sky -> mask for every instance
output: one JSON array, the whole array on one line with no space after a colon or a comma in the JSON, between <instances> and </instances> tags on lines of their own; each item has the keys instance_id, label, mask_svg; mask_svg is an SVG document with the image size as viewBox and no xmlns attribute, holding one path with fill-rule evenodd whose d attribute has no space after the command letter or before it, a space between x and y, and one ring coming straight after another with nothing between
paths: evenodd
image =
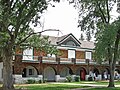
<instances>
[{"instance_id":1,"label":"sky","mask_svg":"<svg viewBox=\"0 0 120 90\"><path fill-rule=\"evenodd\" d=\"M80 31L77 27L78 23L77 25L78 15L77 11L74 7L73 9L73 6L68 4L70 3L68 2L65 0L66 1L62 1L59 3L55 3L55 7L53 7L49 5L47 10L43 15L42 19L42 23L44 26L43 30L44 28L44 30L49 29L58 29L62 32L57 33L59 32L53 31L47 32L41 33L45 35L56 36L60 36L65 35L70 33L74 33L73 34L77 39L80 38ZM36 27L35 30L39 31L41 29L40 27Z\"/></svg>"},{"instance_id":2,"label":"sky","mask_svg":"<svg viewBox=\"0 0 120 90\"><path fill-rule=\"evenodd\" d=\"M39 31L49 29L57 29L58 31L58 29L62 32L57 33L59 32L53 31L41 33L44 35L55 36L60 36L65 35L71 33L78 39L79 39L82 32L81 32L79 28L77 28L78 22L77 24L78 18L78 14L77 10L72 6L74 5L68 4L70 3L66 0L61 0L60 3L53 3L55 2L51 3L56 6L54 7L53 8L50 4L48 7L46 11L44 12L46 13L43 13L41 20L43 27L44 28L36 27L34 29L35 31ZM115 4L115 8L114 8L112 13L111 14L114 19L118 16L118 13L116 13L116 7L117 7ZM84 37L86 36L84 33ZM96 39L92 38L94 39L93 41ZM113 19L112 21L114 21Z\"/></svg>"}]
</instances>

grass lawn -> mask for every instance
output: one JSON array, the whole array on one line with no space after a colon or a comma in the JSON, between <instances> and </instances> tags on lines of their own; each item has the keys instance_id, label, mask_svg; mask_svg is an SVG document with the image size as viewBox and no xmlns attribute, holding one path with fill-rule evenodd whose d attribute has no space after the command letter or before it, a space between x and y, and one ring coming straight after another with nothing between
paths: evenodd
<instances>
[{"instance_id":1,"label":"grass lawn","mask_svg":"<svg viewBox=\"0 0 120 90\"><path fill-rule=\"evenodd\" d=\"M111 88L106 87L108 86L108 81L81 81L79 82L73 82L69 83L67 82L59 83L53 82L55 83L50 83L36 84L21 84L15 85L17 89L18 88L27 88L27 90L69 90L79 88L86 88L83 90L120 90L120 86L120 81L115 81L115 85L118 86L119 86L119 87ZM94 87L93 89L93 85L98 85L96 86L98 87L94 86ZM2 85L3 84L0 84L0 88ZM88 88L90 89L85 89ZM101 85L103 86L100 86Z\"/></svg>"},{"instance_id":2,"label":"grass lawn","mask_svg":"<svg viewBox=\"0 0 120 90\"><path fill-rule=\"evenodd\" d=\"M60 83L62 84L58 83L54 83L56 84L51 83L39 84L29 84L17 85L18 88L27 88L29 90L68 90L77 88L89 88L89 90L120 90L120 87L110 88L106 87L108 86L108 81L82 81L80 82L75 82L67 83L69 82L65 83ZM89 86L87 86L88 84L92 86L93 85L99 85L97 86L101 85L104 85L105 87L92 88ZM116 81L115 84L116 85L120 85L120 81ZM84 86L83 86L79 84L84 84ZM86 90L88 89L84 89Z\"/></svg>"},{"instance_id":3,"label":"grass lawn","mask_svg":"<svg viewBox=\"0 0 120 90\"><path fill-rule=\"evenodd\" d=\"M120 90L120 87L111 88L105 87L107 88L92 88L87 90Z\"/></svg>"},{"instance_id":4,"label":"grass lawn","mask_svg":"<svg viewBox=\"0 0 120 90\"><path fill-rule=\"evenodd\" d=\"M109 81L82 81L80 82L75 82L73 83L80 84L90 84L103 85L108 85L109 83ZM120 81L115 81L115 85L120 85Z\"/></svg>"},{"instance_id":5,"label":"grass lawn","mask_svg":"<svg viewBox=\"0 0 120 90\"><path fill-rule=\"evenodd\" d=\"M74 85L70 85L56 84L44 84L36 85L32 84L34 85L21 86L23 87L19 86L16 87L21 88L23 88L21 87L26 88L29 90L68 90L78 88L87 88L89 86L84 86Z\"/></svg>"}]
</instances>

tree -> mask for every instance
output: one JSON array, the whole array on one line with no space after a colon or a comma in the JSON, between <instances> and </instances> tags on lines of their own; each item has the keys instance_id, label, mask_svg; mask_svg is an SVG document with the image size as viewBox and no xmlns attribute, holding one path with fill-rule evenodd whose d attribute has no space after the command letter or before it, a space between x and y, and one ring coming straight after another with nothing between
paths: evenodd
<instances>
[{"instance_id":1,"label":"tree","mask_svg":"<svg viewBox=\"0 0 120 90\"><path fill-rule=\"evenodd\" d=\"M84 38L83 34L82 33L79 40L82 40L83 42Z\"/></svg>"},{"instance_id":2,"label":"tree","mask_svg":"<svg viewBox=\"0 0 120 90\"><path fill-rule=\"evenodd\" d=\"M91 36L89 31L86 35L87 35L87 36L86 40L89 41L91 40Z\"/></svg>"},{"instance_id":3,"label":"tree","mask_svg":"<svg viewBox=\"0 0 120 90\"><path fill-rule=\"evenodd\" d=\"M0 53L1 51L0 56L3 62L3 89L6 90L12 90L14 89L13 85L12 68L12 55L13 57L15 47L22 44L31 36L37 34L30 28L30 24L34 24L32 25L36 26L41 23L38 20L38 18L39 20L41 15L47 7L48 3L50 3L51 0L47 2L46 0L0 0ZM39 35L40 34L45 31L51 31L49 30L42 30L44 31L39 31ZM54 0L52 1L56 1L58 0ZM54 29L53 31L55 31Z\"/></svg>"},{"instance_id":4,"label":"tree","mask_svg":"<svg viewBox=\"0 0 120 90\"><path fill-rule=\"evenodd\" d=\"M100 59L104 61L109 61L110 69L110 74L109 87L114 87L114 73L116 65L116 60L117 62L119 58L119 54L120 50L119 52L120 47L119 49L120 33L119 35L120 31L119 33L120 23L120 19L119 19L114 22L106 26L104 30L102 32L101 30L101 35L97 35L97 41L98 41L96 45L96 56L98 60Z\"/></svg>"},{"instance_id":5,"label":"tree","mask_svg":"<svg viewBox=\"0 0 120 90\"><path fill-rule=\"evenodd\" d=\"M116 4L116 0L76 0L78 1L73 0L72 3L75 3L75 8L76 6L79 10L79 21L78 19L79 26L83 32L84 31L90 33L86 35L89 35L96 34L97 39L96 43L96 52L98 52L100 60L108 60L109 62L110 70L110 74L109 87L114 87L114 72L116 64L116 62L118 59L118 57L119 47L118 47L120 39L120 29L118 28L119 24L119 20L111 24L111 21L112 17L111 13L115 4ZM101 51L98 51L99 50Z\"/></svg>"}]
</instances>

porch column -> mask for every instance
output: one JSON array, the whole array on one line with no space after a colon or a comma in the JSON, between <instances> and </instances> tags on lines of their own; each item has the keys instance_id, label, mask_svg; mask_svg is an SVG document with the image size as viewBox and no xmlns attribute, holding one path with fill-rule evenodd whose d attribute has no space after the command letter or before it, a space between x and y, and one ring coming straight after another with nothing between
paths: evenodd
<instances>
[{"instance_id":1,"label":"porch column","mask_svg":"<svg viewBox=\"0 0 120 90\"><path fill-rule=\"evenodd\" d=\"M85 78L85 80L88 80L89 75L86 75Z\"/></svg>"},{"instance_id":2,"label":"porch column","mask_svg":"<svg viewBox=\"0 0 120 90\"><path fill-rule=\"evenodd\" d=\"M58 82L60 81L60 75L55 75L55 81Z\"/></svg>"},{"instance_id":3,"label":"porch column","mask_svg":"<svg viewBox=\"0 0 120 90\"><path fill-rule=\"evenodd\" d=\"M56 61L59 65L60 63L60 58L56 57Z\"/></svg>"},{"instance_id":4,"label":"porch column","mask_svg":"<svg viewBox=\"0 0 120 90\"><path fill-rule=\"evenodd\" d=\"M39 80L43 80L43 75L38 75Z\"/></svg>"},{"instance_id":5,"label":"porch column","mask_svg":"<svg viewBox=\"0 0 120 90\"><path fill-rule=\"evenodd\" d=\"M75 81L75 76L77 75L72 75L72 81Z\"/></svg>"},{"instance_id":6,"label":"porch column","mask_svg":"<svg viewBox=\"0 0 120 90\"><path fill-rule=\"evenodd\" d=\"M102 75L99 74L98 76L98 80L102 80Z\"/></svg>"}]
</instances>

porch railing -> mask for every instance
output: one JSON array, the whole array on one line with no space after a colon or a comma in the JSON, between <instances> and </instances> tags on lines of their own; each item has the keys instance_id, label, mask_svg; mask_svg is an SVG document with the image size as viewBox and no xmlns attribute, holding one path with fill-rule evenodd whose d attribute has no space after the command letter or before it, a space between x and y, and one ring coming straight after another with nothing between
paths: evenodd
<instances>
[{"instance_id":1,"label":"porch railing","mask_svg":"<svg viewBox=\"0 0 120 90\"><path fill-rule=\"evenodd\" d=\"M88 64L88 62L86 62L86 59L82 59L68 58L59 58L53 57L49 57L45 56L47 57L37 56L33 56L27 55L26 58L23 58L22 59L23 62L31 62L44 63L51 63L64 64ZM96 64L96 62L92 60L89 60L89 64ZM23 57L23 55L21 56ZM28 58L27 59L27 57L28 57Z\"/></svg>"}]
</instances>

